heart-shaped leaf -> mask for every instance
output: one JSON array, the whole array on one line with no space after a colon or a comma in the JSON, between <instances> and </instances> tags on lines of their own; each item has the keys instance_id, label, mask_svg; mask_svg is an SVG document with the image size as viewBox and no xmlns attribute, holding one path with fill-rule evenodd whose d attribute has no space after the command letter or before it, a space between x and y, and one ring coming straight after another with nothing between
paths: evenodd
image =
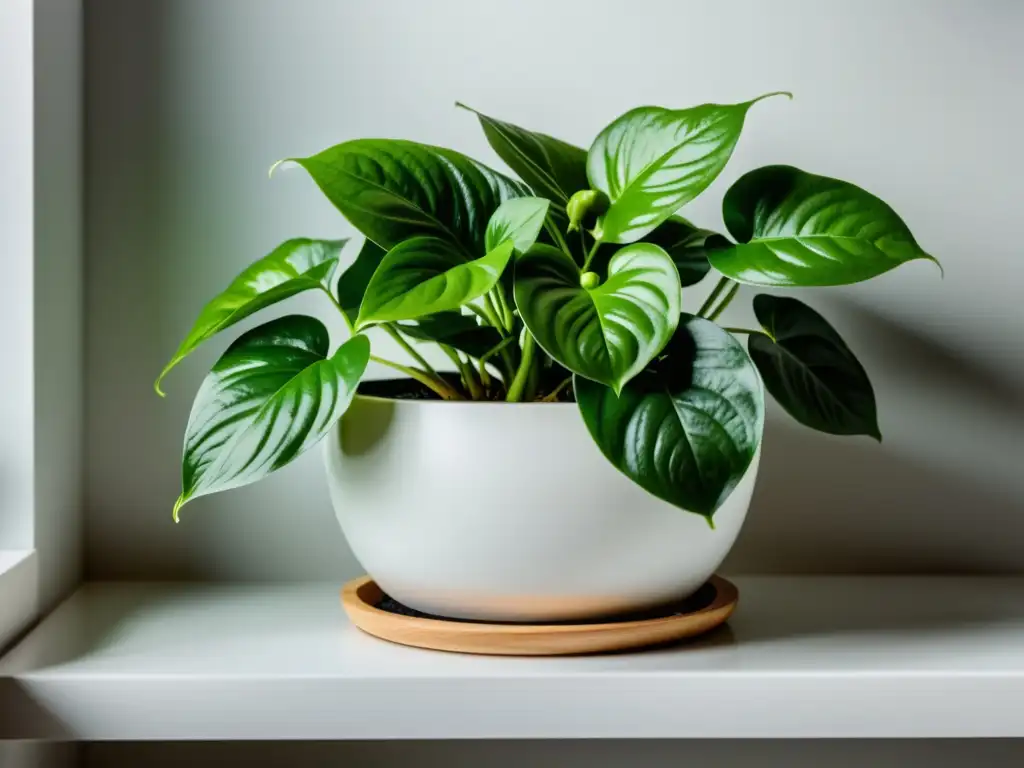
<instances>
[{"instance_id":1,"label":"heart-shaped leaf","mask_svg":"<svg viewBox=\"0 0 1024 768\"><path fill-rule=\"evenodd\" d=\"M401 243L388 252L371 279L366 291L356 324L357 331L374 323L408 320L455 309L484 295L494 287L508 263L513 251L513 241L507 240L481 258L469 261L465 260L460 250L447 241L432 237L416 237Z\"/></svg>"},{"instance_id":2,"label":"heart-shaped leaf","mask_svg":"<svg viewBox=\"0 0 1024 768\"><path fill-rule=\"evenodd\" d=\"M430 236L458 246L468 259L485 252L485 233L490 216L505 200L530 194L525 186L455 151L401 140L361 139L339 144L310 157L290 159L306 170L328 198L357 229L380 246L389 250L412 237Z\"/></svg>"},{"instance_id":3,"label":"heart-shaped leaf","mask_svg":"<svg viewBox=\"0 0 1024 768\"><path fill-rule=\"evenodd\" d=\"M741 283L771 286L828 286L848 284L872 278L913 259L934 259L919 247L907 226L887 204L864 190L843 181L807 173L791 166L768 166L746 173L729 189L722 204L726 226L739 244L711 255L712 267Z\"/></svg>"},{"instance_id":4,"label":"heart-shaped leaf","mask_svg":"<svg viewBox=\"0 0 1024 768\"><path fill-rule=\"evenodd\" d=\"M474 316L468 316L455 311L449 311L422 317L414 323L398 325L402 333L414 339L442 343L463 352L471 357L479 358L499 344L503 339L496 328L479 324Z\"/></svg>"},{"instance_id":5,"label":"heart-shaped leaf","mask_svg":"<svg viewBox=\"0 0 1024 768\"><path fill-rule=\"evenodd\" d=\"M493 118L460 104L464 108L476 114L489 144L503 161L539 195L556 203L555 209L564 209L572 193L589 187L586 169L587 154L585 150L544 134L533 132Z\"/></svg>"},{"instance_id":6,"label":"heart-shaped leaf","mask_svg":"<svg viewBox=\"0 0 1024 768\"><path fill-rule=\"evenodd\" d=\"M160 383L173 368L206 340L259 310L306 290L325 287L336 265L345 240L328 241L300 238L286 241L268 255L257 261L240 273L227 288L204 307L189 333L183 341L154 384L155 391L162 395Z\"/></svg>"},{"instance_id":7,"label":"heart-shaped leaf","mask_svg":"<svg viewBox=\"0 0 1024 768\"><path fill-rule=\"evenodd\" d=\"M653 243L663 248L673 260L679 272L681 285L685 287L693 285L701 281L709 270L708 252L711 248L731 245L729 241L714 232L699 228L683 218L672 216L644 237L643 241Z\"/></svg>"},{"instance_id":8,"label":"heart-shaped leaf","mask_svg":"<svg viewBox=\"0 0 1024 768\"><path fill-rule=\"evenodd\" d=\"M678 322L681 288L676 267L664 250L654 244L638 243L619 250L609 262L607 282L590 288L582 288L580 270L568 257L550 246L538 245L515 263L515 300L525 325L545 352L570 371L610 386L617 392L658 354L672 336Z\"/></svg>"},{"instance_id":9,"label":"heart-shaped leaf","mask_svg":"<svg viewBox=\"0 0 1024 768\"><path fill-rule=\"evenodd\" d=\"M174 507L175 520L181 507L193 498L253 483L282 467L320 440L345 412L367 364L370 351L368 338L358 335L342 345L332 357L326 358L329 346L328 330L318 320L303 316L286 316L251 330L232 344L206 377L195 399L185 436L182 492Z\"/></svg>"},{"instance_id":10,"label":"heart-shaped leaf","mask_svg":"<svg viewBox=\"0 0 1024 768\"><path fill-rule=\"evenodd\" d=\"M665 358L632 380L618 395L601 384L576 376L574 383L578 407L593 438L609 461L629 478L654 495L685 510L711 518L745 474L755 454L763 432L763 394L753 365L740 344L728 333L707 320L684 314Z\"/></svg>"},{"instance_id":11,"label":"heart-shaped leaf","mask_svg":"<svg viewBox=\"0 0 1024 768\"><path fill-rule=\"evenodd\" d=\"M626 243L638 241L708 187L725 166L739 138L747 111L756 102L774 94L767 94L754 100L734 105L707 104L687 109L673 110L657 107L640 107L627 112L609 125L598 135L588 153L587 168L590 186L606 194L612 203L598 223L594 236L603 242Z\"/></svg>"},{"instance_id":12,"label":"heart-shaped leaf","mask_svg":"<svg viewBox=\"0 0 1024 768\"><path fill-rule=\"evenodd\" d=\"M336 290L339 305L351 324L355 324L368 284L387 252L367 238L363 243L354 261L339 277Z\"/></svg>"},{"instance_id":13,"label":"heart-shaped leaf","mask_svg":"<svg viewBox=\"0 0 1024 768\"><path fill-rule=\"evenodd\" d=\"M527 252L537 240L550 204L548 200L536 197L524 197L508 200L501 204L491 217L486 232L485 242L488 253L507 240L512 240L516 252L521 254Z\"/></svg>"},{"instance_id":14,"label":"heart-shaped leaf","mask_svg":"<svg viewBox=\"0 0 1024 768\"><path fill-rule=\"evenodd\" d=\"M798 300L761 294L752 300L755 315L770 337L759 334L749 336L748 350L761 375L767 389L787 412L800 423L822 432L840 435L869 435L881 441L874 394L867 373L839 335L822 316Z\"/></svg>"}]
</instances>

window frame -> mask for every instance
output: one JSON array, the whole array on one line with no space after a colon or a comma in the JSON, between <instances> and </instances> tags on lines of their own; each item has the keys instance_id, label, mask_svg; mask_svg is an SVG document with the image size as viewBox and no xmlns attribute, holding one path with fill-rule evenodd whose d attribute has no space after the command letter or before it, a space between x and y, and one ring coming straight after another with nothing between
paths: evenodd
<instances>
[{"instance_id":1,"label":"window frame","mask_svg":"<svg viewBox=\"0 0 1024 768\"><path fill-rule=\"evenodd\" d=\"M5 105L4 121L0 125L0 230L5 233L5 248L0 251L7 300L0 303L0 325L5 335L5 366L0 372L0 635L0 650L77 586L81 578L82 518L81 447L82 427L82 288L83 0L4 0L0 5L0 102Z\"/></svg>"}]
</instances>

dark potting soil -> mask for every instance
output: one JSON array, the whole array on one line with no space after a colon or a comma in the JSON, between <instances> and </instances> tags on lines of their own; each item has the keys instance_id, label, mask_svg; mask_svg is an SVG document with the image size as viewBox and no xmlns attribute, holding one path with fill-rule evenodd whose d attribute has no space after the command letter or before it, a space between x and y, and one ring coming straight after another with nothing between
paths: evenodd
<instances>
[{"instance_id":1,"label":"dark potting soil","mask_svg":"<svg viewBox=\"0 0 1024 768\"><path fill-rule=\"evenodd\" d=\"M706 583L695 593L685 600L642 611L608 617L549 622L544 622L545 625L582 625L600 623L612 623L649 620L693 613L710 605L716 597L716 589L712 584ZM534 623L532 622L507 622L485 621L445 617L421 612L406 606L385 594L376 606L380 610L404 616L464 623L507 624Z\"/></svg>"},{"instance_id":2,"label":"dark potting soil","mask_svg":"<svg viewBox=\"0 0 1024 768\"><path fill-rule=\"evenodd\" d=\"M430 400L437 401L442 400L437 394L419 382L413 379L384 379L360 382L357 393L368 396L399 400ZM567 386L559 394L555 402L575 402L572 386ZM457 376L443 373L441 375L458 388L459 380Z\"/></svg>"}]
</instances>

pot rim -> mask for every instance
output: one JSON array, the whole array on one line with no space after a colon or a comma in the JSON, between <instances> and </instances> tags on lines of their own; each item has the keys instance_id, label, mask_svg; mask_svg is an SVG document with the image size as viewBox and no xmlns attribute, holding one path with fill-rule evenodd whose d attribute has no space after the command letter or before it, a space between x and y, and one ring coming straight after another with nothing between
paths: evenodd
<instances>
[{"instance_id":1,"label":"pot rim","mask_svg":"<svg viewBox=\"0 0 1024 768\"><path fill-rule=\"evenodd\" d=\"M511 407L537 406L551 407L556 406L566 406L577 407L577 402L552 402L530 401L515 402L499 401L455 400L404 398L387 397L379 395L368 395L357 392L353 400L391 403L404 405L457 407L482 406Z\"/></svg>"},{"instance_id":2,"label":"pot rim","mask_svg":"<svg viewBox=\"0 0 1024 768\"><path fill-rule=\"evenodd\" d=\"M559 406L570 406L575 409L577 405L576 401L568 402L556 402L528 401L513 402L489 400L482 401L474 400L449 400L390 397L383 395L362 393L358 389L352 400L423 406L467 407L472 406L498 406L502 407L515 406L542 406L546 407ZM385 378L381 379L372 379L361 383L366 383L414 381L408 378Z\"/></svg>"}]
</instances>

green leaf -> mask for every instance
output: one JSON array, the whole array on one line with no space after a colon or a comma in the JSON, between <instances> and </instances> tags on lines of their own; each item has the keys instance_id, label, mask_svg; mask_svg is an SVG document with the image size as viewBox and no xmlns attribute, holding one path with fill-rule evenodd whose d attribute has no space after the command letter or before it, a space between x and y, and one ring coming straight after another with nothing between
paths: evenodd
<instances>
[{"instance_id":1,"label":"green leaf","mask_svg":"<svg viewBox=\"0 0 1024 768\"><path fill-rule=\"evenodd\" d=\"M698 283L705 277L710 268L708 253L711 248L731 245L725 238L711 231L698 228L683 218L672 216L644 237L643 241L653 243L663 248L670 256L678 269L681 284L684 288Z\"/></svg>"},{"instance_id":2,"label":"green leaf","mask_svg":"<svg viewBox=\"0 0 1024 768\"><path fill-rule=\"evenodd\" d=\"M370 350L368 338L358 335L344 344L328 359L329 339L327 329L318 320L303 316L285 316L249 331L232 344L206 377L196 397L186 431L182 470L183 490L174 507L175 520L182 505L197 497L253 483L282 467L320 440L346 410L368 362Z\"/></svg>"},{"instance_id":3,"label":"green leaf","mask_svg":"<svg viewBox=\"0 0 1024 768\"><path fill-rule=\"evenodd\" d=\"M465 105L456 105L475 113L489 143L499 157L538 195L554 202L548 211L549 227L554 227L563 237L571 253L581 261L585 256L582 244L577 237L568 237L569 217L565 208L572 194L589 186L586 173L586 150L544 134L530 131L485 115ZM546 233L541 237L553 244L558 243Z\"/></svg>"},{"instance_id":4,"label":"green leaf","mask_svg":"<svg viewBox=\"0 0 1024 768\"><path fill-rule=\"evenodd\" d=\"M414 339L446 344L474 358L479 358L501 342L502 337L496 328L479 324L474 316L468 316L456 311L449 311L421 317L415 323L399 324L400 332Z\"/></svg>"},{"instance_id":5,"label":"green leaf","mask_svg":"<svg viewBox=\"0 0 1024 768\"><path fill-rule=\"evenodd\" d=\"M485 244L488 252L493 250L505 241L512 239L516 253L526 253L536 241L544 222L550 203L547 199L535 197L523 197L508 200L501 204L491 217L486 231Z\"/></svg>"},{"instance_id":6,"label":"green leaf","mask_svg":"<svg viewBox=\"0 0 1024 768\"><path fill-rule=\"evenodd\" d=\"M601 384L576 376L574 383L578 406L590 433L606 457L619 470L650 493L685 510L711 518L739 482L752 461L763 432L763 394L753 365L740 344L728 333L707 320L684 314L665 358L627 384L619 395Z\"/></svg>"},{"instance_id":7,"label":"green leaf","mask_svg":"<svg viewBox=\"0 0 1024 768\"><path fill-rule=\"evenodd\" d=\"M525 186L455 151L401 140L362 139L342 143L307 158L290 158L306 170L328 198L354 226L375 243L388 250L413 237L428 236L457 245L468 259L485 252L485 233L490 215L506 200L530 194Z\"/></svg>"},{"instance_id":8,"label":"green leaf","mask_svg":"<svg viewBox=\"0 0 1024 768\"><path fill-rule=\"evenodd\" d=\"M343 272L339 278L336 291L340 307L351 324L355 324L361 304L370 280L386 254L386 251L367 238L363 243L353 263Z\"/></svg>"},{"instance_id":9,"label":"green leaf","mask_svg":"<svg viewBox=\"0 0 1024 768\"><path fill-rule=\"evenodd\" d=\"M585 150L544 134L533 132L488 116L459 103L464 108L475 113L482 127L488 142L500 158L539 195L556 203L556 207L563 210L573 192L589 187L586 170L587 154Z\"/></svg>"},{"instance_id":10,"label":"green leaf","mask_svg":"<svg viewBox=\"0 0 1024 768\"><path fill-rule=\"evenodd\" d=\"M524 323L545 352L570 371L603 383L618 391L659 353L672 336L678 322L681 289L677 269L665 251L653 244L639 243L619 250L608 264L608 280L594 288L582 288L580 270L568 257L550 246L538 245L515 263L515 300Z\"/></svg>"},{"instance_id":11,"label":"green leaf","mask_svg":"<svg viewBox=\"0 0 1024 768\"><path fill-rule=\"evenodd\" d=\"M156 380L154 387L158 394L163 394L160 387L162 381L173 368L206 340L259 310L306 290L325 287L336 265L345 240L328 241L300 238L286 241L269 254L248 267L235 278L226 290L213 299L204 307L191 330Z\"/></svg>"},{"instance_id":12,"label":"green leaf","mask_svg":"<svg viewBox=\"0 0 1024 768\"><path fill-rule=\"evenodd\" d=\"M513 251L513 241L507 240L481 258L467 261L459 251L446 241L433 237L418 237L406 241L391 249L382 261L367 287L356 325L357 331L373 323L407 320L455 309L485 294L494 287L508 263Z\"/></svg>"},{"instance_id":13,"label":"green leaf","mask_svg":"<svg viewBox=\"0 0 1024 768\"><path fill-rule=\"evenodd\" d=\"M606 193L612 204L598 223L594 236L603 242L628 243L639 240L707 188L725 166L739 138L747 111L754 103L775 94L767 94L756 99L736 105L707 104L687 109L671 110L659 107L640 107L627 112L609 125L598 135L588 153L587 168L590 186Z\"/></svg>"},{"instance_id":14,"label":"green leaf","mask_svg":"<svg viewBox=\"0 0 1024 768\"><path fill-rule=\"evenodd\" d=\"M747 173L729 189L722 204L726 226L740 244L712 254L711 265L730 278L742 283L771 286L830 286L865 281L913 259L934 259L919 247L906 225L885 202L848 182L807 173L791 166L767 166Z\"/></svg>"},{"instance_id":15,"label":"green leaf","mask_svg":"<svg viewBox=\"0 0 1024 768\"><path fill-rule=\"evenodd\" d=\"M766 388L789 414L800 423L822 432L839 435L869 435L880 441L874 393L866 372L839 335L822 316L798 300L759 294L752 300L755 315L770 337L755 333L748 338L748 350L763 379Z\"/></svg>"}]
</instances>

